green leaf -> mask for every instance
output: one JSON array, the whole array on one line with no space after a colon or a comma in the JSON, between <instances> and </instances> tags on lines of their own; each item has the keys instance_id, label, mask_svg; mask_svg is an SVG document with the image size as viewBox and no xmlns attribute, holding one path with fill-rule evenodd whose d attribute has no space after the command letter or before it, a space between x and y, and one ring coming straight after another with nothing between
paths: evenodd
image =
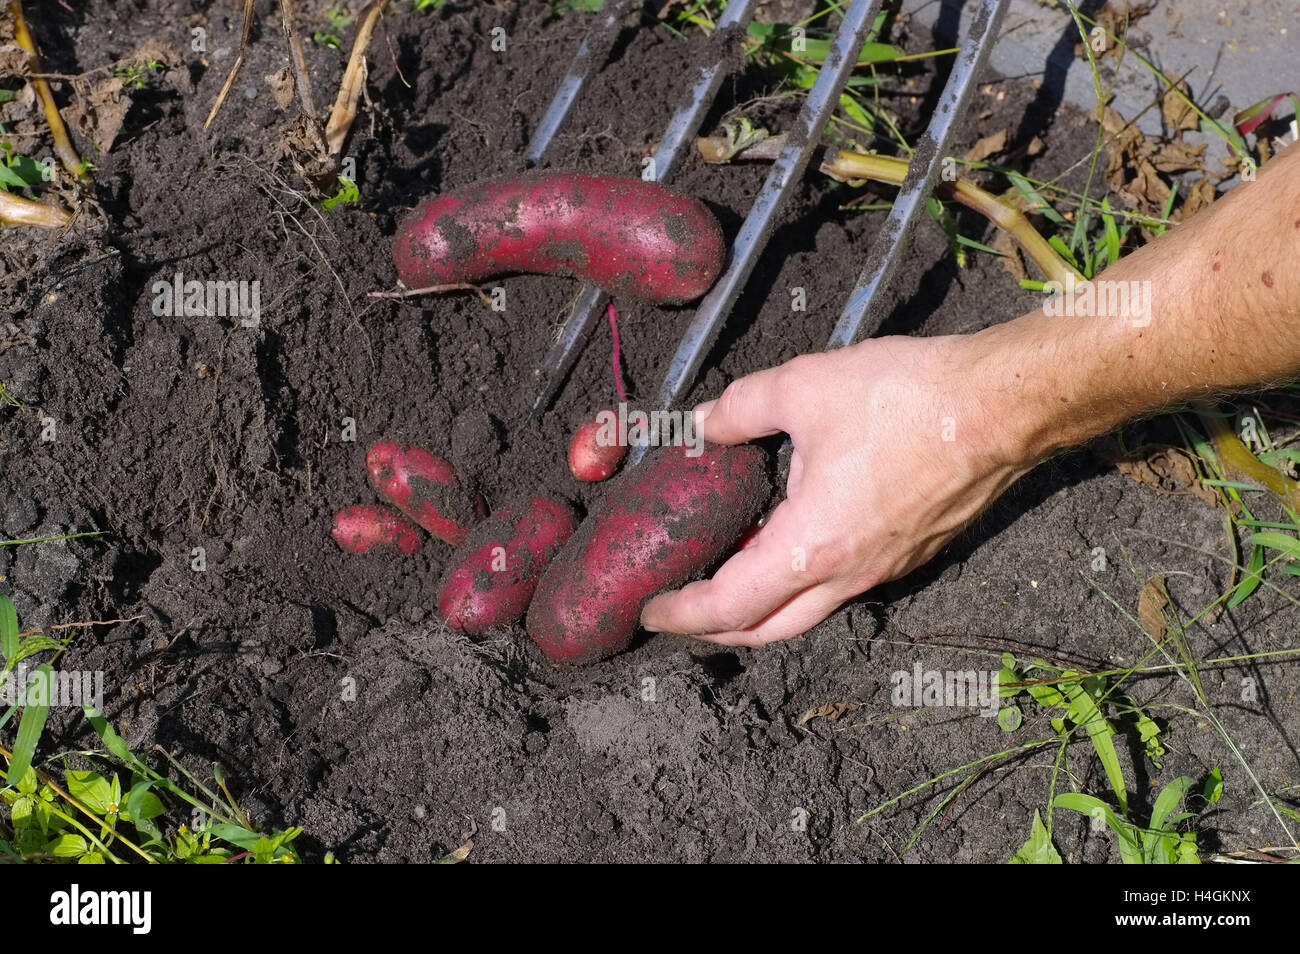
<instances>
[{"instance_id":1,"label":"green leaf","mask_svg":"<svg viewBox=\"0 0 1300 954\"><path fill-rule=\"evenodd\" d=\"M89 844L83 836L75 834L64 834L52 840L46 847L46 852L57 857L70 858L84 855L89 848Z\"/></svg>"},{"instance_id":2,"label":"green leaf","mask_svg":"<svg viewBox=\"0 0 1300 954\"><path fill-rule=\"evenodd\" d=\"M165 807L159 798L149 790L154 783L150 780L142 780L132 786L126 800L126 806L123 814L126 819L137 824L159 816L165 813Z\"/></svg>"},{"instance_id":3,"label":"green leaf","mask_svg":"<svg viewBox=\"0 0 1300 954\"><path fill-rule=\"evenodd\" d=\"M111 783L106 778L92 771L68 770L66 775L69 794L96 815L107 815L112 813L113 793Z\"/></svg>"},{"instance_id":4,"label":"green leaf","mask_svg":"<svg viewBox=\"0 0 1300 954\"><path fill-rule=\"evenodd\" d=\"M16 776L21 779L30 765L49 713L49 706L28 704L24 707L10 762L9 778ZM50 699L53 694L54 673L47 664L40 664L32 675L25 690L29 697L35 693L44 691L41 698Z\"/></svg>"},{"instance_id":5,"label":"green leaf","mask_svg":"<svg viewBox=\"0 0 1300 954\"><path fill-rule=\"evenodd\" d=\"M1070 706L1069 716L1074 723L1085 728L1101 761L1120 806L1121 812L1127 815L1127 795L1125 782L1113 741L1114 729L1100 713L1091 694L1081 686L1075 685L1067 690Z\"/></svg>"},{"instance_id":6,"label":"green leaf","mask_svg":"<svg viewBox=\"0 0 1300 954\"><path fill-rule=\"evenodd\" d=\"M1140 843L1132 827L1118 818L1111 807L1094 796L1081 793L1060 793L1053 801L1053 807L1064 808L1094 817L1101 817L1117 836L1122 860L1126 864L1143 864L1143 855Z\"/></svg>"},{"instance_id":7,"label":"green leaf","mask_svg":"<svg viewBox=\"0 0 1300 954\"><path fill-rule=\"evenodd\" d=\"M1256 591L1262 582L1262 572L1265 561L1265 549L1261 546L1255 546L1252 550L1246 573L1233 590L1233 594L1225 604L1227 609L1235 608Z\"/></svg>"},{"instance_id":8,"label":"green leaf","mask_svg":"<svg viewBox=\"0 0 1300 954\"><path fill-rule=\"evenodd\" d=\"M1000 709L997 718L999 726L1006 732L1014 732L1021 726L1023 719L1022 713L1019 707L1012 705Z\"/></svg>"},{"instance_id":9,"label":"green leaf","mask_svg":"<svg viewBox=\"0 0 1300 954\"><path fill-rule=\"evenodd\" d=\"M1060 226L1069 226L1068 221L1048 203L1046 199L1036 191L1024 177L1008 171L1007 176L1018 191L1033 203L1034 208L1029 211L1038 212L1043 215L1050 221ZM1065 255L1073 262L1073 256L1066 248Z\"/></svg>"},{"instance_id":10,"label":"green leaf","mask_svg":"<svg viewBox=\"0 0 1300 954\"><path fill-rule=\"evenodd\" d=\"M262 836L236 825L218 822L209 826L208 830L213 836L236 845L242 849L251 851Z\"/></svg>"},{"instance_id":11,"label":"green leaf","mask_svg":"<svg viewBox=\"0 0 1300 954\"><path fill-rule=\"evenodd\" d=\"M1012 698L1020 693L1022 687L1013 684L1020 682L1020 678L1014 670L1005 666L997 673L997 690L999 698Z\"/></svg>"},{"instance_id":12,"label":"green leaf","mask_svg":"<svg viewBox=\"0 0 1300 954\"><path fill-rule=\"evenodd\" d=\"M1065 697L1053 685L1041 684L1031 684L1025 687L1030 694L1040 705L1046 707L1065 706Z\"/></svg>"},{"instance_id":13,"label":"green leaf","mask_svg":"<svg viewBox=\"0 0 1300 954\"><path fill-rule=\"evenodd\" d=\"M1223 792L1223 777L1220 769L1217 765L1210 774L1203 788L1203 796L1207 802L1212 804L1216 803L1221 799Z\"/></svg>"},{"instance_id":14,"label":"green leaf","mask_svg":"<svg viewBox=\"0 0 1300 954\"><path fill-rule=\"evenodd\" d=\"M83 706L83 712L94 729L111 753L129 764L137 764L138 760L123 740L117 734L102 715L92 706Z\"/></svg>"},{"instance_id":15,"label":"green leaf","mask_svg":"<svg viewBox=\"0 0 1300 954\"><path fill-rule=\"evenodd\" d=\"M1108 263L1114 263L1118 261L1120 256L1120 239L1118 230L1107 200L1103 198L1102 209L1102 216L1104 228L1104 235L1105 245L1108 257Z\"/></svg>"},{"instance_id":16,"label":"green leaf","mask_svg":"<svg viewBox=\"0 0 1300 954\"><path fill-rule=\"evenodd\" d=\"M1142 834L1144 859L1149 863L1169 863L1170 859L1161 854L1161 860L1157 861L1158 850L1161 846L1162 836L1170 833L1167 827L1169 818L1195 781L1189 776L1180 776L1167 784L1158 795L1147 831Z\"/></svg>"},{"instance_id":17,"label":"green leaf","mask_svg":"<svg viewBox=\"0 0 1300 954\"><path fill-rule=\"evenodd\" d=\"M1062 860L1052 843L1051 839L1041 819L1039 811L1035 808L1029 840L1008 860L1007 864L1063 864Z\"/></svg>"},{"instance_id":18,"label":"green leaf","mask_svg":"<svg viewBox=\"0 0 1300 954\"><path fill-rule=\"evenodd\" d=\"M1246 541L1248 545L1269 547L1282 553L1289 557L1300 560L1300 541L1294 537L1278 532L1266 531L1251 534Z\"/></svg>"},{"instance_id":19,"label":"green leaf","mask_svg":"<svg viewBox=\"0 0 1300 954\"><path fill-rule=\"evenodd\" d=\"M874 131L875 127L875 120L857 101L853 96L843 92L839 100L839 105L852 120L869 132Z\"/></svg>"},{"instance_id":20,"label":"green leaf","mask_svg":"<svg viewBox=\"0 0 1300 954\"><path fill-rule=\"evenodd\" d=\"M10 598L6 595L0 595L0 652L6 660L12 659L18 649L19 641L16 609Z\"/></svg>"}]
</instances>

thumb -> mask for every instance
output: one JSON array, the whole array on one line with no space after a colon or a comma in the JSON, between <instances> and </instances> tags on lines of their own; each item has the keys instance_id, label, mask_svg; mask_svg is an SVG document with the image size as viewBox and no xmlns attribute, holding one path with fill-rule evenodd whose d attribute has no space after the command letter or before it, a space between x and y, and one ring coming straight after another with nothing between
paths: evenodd
<instances>
[{"instance_id":1,"label":"thumb","mask_svg":"<svg viewBox=\"0 0 1300 954\"><path fill-rule=\"evenodd\" d=\"M726 388L718 399L699 404L693 412L697 434L705 440L716 443L729 444L740 443L782 432L781 396L777 386L777 368L764 370L735 380Z\"/></svg>"}]
</instances>

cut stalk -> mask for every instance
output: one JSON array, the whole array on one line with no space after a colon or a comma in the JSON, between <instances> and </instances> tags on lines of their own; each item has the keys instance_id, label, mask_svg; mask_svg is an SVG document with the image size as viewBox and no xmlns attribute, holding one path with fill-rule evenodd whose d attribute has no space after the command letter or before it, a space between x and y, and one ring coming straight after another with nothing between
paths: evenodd
<instances>
[{"instance_id":1,"label":"cut stalk","mask_svg":"<svg viewBox=\"0 0 1300 954\"><path fill-rule=\"evenodd\" d=\"M19 197L0 189L0 225L23 225L49 229L60 229L66 227L72 220L72 214L60 207Z\"/></svg>"},{"instance_id":2,"label":"cut stalk","mask_svg":"<svg viewBox=\"0 0 1300 954\"><path fill-rule=\"evenodd\" d=\"M982 214L996 226L1009 234L1049 280L1065 285L1071 277L1076 284L1084 282L1084 276L1067 263L1035 229L1022 212L965 179L937 182L936 191L943 197L952 199ZM866 179L901 186L908 172L908 163L905 159L832 149L821 166L822 171L839 180Z\"/></svg>"},{"instance_id":3,"label":"cut stalk","mask_svg":"<svg viewBox=\"0 0 1300 954\"><path fill-rule=\"evenodd\" d=\"M363 15L340 86L326 126L325 136L330 156L339 154L356 115L358 102L364 83L366 73L365 54L380 16L387 4L387 0L373 0Z\"/></svg>"},{"instance_id":4,"label":"cut stalk","mask_svg":"<svg viewBox=\"0 0 1300 954\"><path fill-rule=\"evenodd\" d=\"M1222 418L1210 407L1198 404L1196 411L1207 430L1226 476L1236 475L1260 484L1283 504L1291 513L1300 512L1300 483L1261 461L1249 450Z\"/></svg>"},{"instance_id":5,"label":"cut stalk","mask_svg":"<svg viewBox=\"0 0 1300 954\"><path fill-rule=\"evenodd\" d=\"M31 74L30 81L42 103L44 113L54 140L54 149L61 162L74 177L82 181L89 181L85 165L72 143L48 83L41 74L45 72L37 49L24 17L21 0L10 0L8 8L14 23L15 40L29 55Z\"/></svg>"}]
</instances>

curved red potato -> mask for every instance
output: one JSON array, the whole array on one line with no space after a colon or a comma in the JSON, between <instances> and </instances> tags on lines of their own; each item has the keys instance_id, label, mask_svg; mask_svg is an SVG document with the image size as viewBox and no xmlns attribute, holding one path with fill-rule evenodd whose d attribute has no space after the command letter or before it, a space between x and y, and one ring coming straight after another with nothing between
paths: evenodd
<instances>
[{"instance_id":1,"label":"curved red potato","mask_svg":"<svg viewBox=\"0 0 1300 954\"><path fill-rule=\"evenodd\" d=\"M632 178L565 172L553 172L479 183L434 197L416 209L400 227L392 250L399 279L412 289L457 283L473 283L497 274L520 272L578 276L614 294L667 303L684 303L705 294L721 271L726 249L721 229L712 213L697 200L655 183Z\"/></svg>"}]
</instances>

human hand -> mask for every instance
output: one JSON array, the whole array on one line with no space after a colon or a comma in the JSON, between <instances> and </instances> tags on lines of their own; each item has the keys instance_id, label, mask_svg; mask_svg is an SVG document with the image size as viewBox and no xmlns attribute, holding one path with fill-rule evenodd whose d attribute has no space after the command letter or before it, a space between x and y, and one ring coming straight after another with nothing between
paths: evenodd
<instances>
[{"instance_id":1,"label":"human hand","mask_svg":"<svg viewBox=\"0 0 1300 954\"><path fill-rule=\"evenodd\" d=\"M924 563L1033 464L1033 457L1007 425L1016 375L1006 355L977 346L975 335L938 338L883 337L831 352L801 356L783 365L735 380L717 400L700 405L695 412L699 436L717 443L738 443L784 431L793 444L786 495L750 546L732 556L711 578L653 598L642 613L646 630L683 633L721 644L754 646L802 634L849 599Z\"/></svg>"}]
</instances>

